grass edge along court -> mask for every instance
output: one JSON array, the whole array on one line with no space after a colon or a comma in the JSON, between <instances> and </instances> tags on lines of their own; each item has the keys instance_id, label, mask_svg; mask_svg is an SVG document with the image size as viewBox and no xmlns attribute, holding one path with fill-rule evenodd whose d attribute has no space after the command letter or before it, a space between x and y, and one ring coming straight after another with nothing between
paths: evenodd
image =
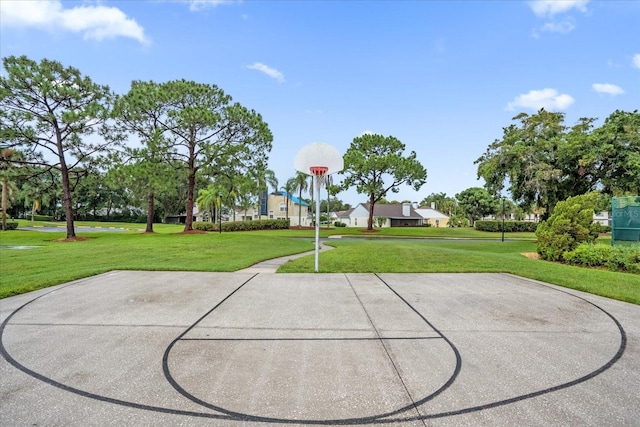
<instances>
[{"instance_id":1,"label":"grass edge along court","mask_svg":"<svg viewBox=\"0 0 640 427\"><path fill-rule=\"evenodd\" d=\"M182 227L160 224L155 234L140 233L140 224L118 224L100 223L93 226L127 229L123 232L83 231L77 234L85 241L73 242L60 241L64 233L16 230L0 233L0 298L6 297L114 270L147 270L233 272L265 260L313 250L311 230L296 230L192 234L180 234ZM320 272L396 272L419 273L452 272L504 272L640 305L640 275L571 266L526 258L522 253L535 252L536 245L530 233L507 233L505 242L500 242L500 234L480 232L472 229L408 229L387 229L375 234L375 238L334 240L326 242L337 249L320 255ZM299 272L313 272L313 255L290 261L279 269L278 273ZM364 236L359 230L326 229L321 231L323 237L335 234ZM426 239L418 237L439 238L443 240ZM31 225L25 221L20 226ZM92 225L81 223L79 227Z\"/></svg>"}]
</instances>

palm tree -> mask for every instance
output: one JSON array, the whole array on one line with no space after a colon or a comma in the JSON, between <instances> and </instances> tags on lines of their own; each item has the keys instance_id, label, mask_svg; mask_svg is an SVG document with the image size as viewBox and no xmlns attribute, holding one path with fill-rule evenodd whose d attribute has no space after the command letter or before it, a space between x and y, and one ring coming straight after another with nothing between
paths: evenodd
<instances>
[{"instance_id":1,"label":"palm tree","mask_svg":"<svg viewBox=\"0 0 640 427\"><path fill-rule=\"evenodd\" d=\"M259 197L259 204L258 208L259 212L259 219L261 219L261 208L260 203L262 199L260 198L265 189L268 195L269 185L276 191L278 187L278 181L276 177L274 172L270 169L266 168L264 165L260 165L254 170L253 176L256 181Z\"/></svg>"},{"instance_id":2,"label":"palm tree","mask_svg":"<svg viewBox=\"0 0 640 427\"><path fill-rule=\"evenodd\" d=\"M294 180L295 179L291 178L290 179L286 181L285 185L280 189L285 192L286 198L286 204L285 206L286 218L289 219L289 196L294 190L295 192L295 185Z\"/></svg>"},{"instance_id":3,"label":"palm tree","mask_svg":"<svg viewBox=\"0 0 640 427\"><path fill-rule=\"evenodd\" d=\"M210 214L209 222L214 222L214 212L219 194L220 194L219 188L214 185L210 185L205 189L200 189L196 201L199 211L208 211Z\"/></svg>"},{"instance_id":4,"label":"palm tree","mask_svg":"<svg viewBox=\"0 0 640 427\"><path fill-rule=\"evenodd\" d=\"M289 180L292 184L292 188L298 191L299 195L299 212L298 227L301 228L301 212L302 192L308 189L308 175L301 172L297 172L295 176Z\"/></svg>"}]
</instances>

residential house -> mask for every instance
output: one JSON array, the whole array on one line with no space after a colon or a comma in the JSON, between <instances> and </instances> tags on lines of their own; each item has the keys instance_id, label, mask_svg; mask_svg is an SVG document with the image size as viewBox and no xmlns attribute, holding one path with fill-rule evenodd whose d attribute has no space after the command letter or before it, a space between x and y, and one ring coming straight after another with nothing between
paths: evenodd
<instances>
[{"instance_id":1,"label":"residential house","mask_svg":"<svg viewBox=\"0 0 640 427\"><path fill-rule=\"evenodd\" d=\"M449 216L433 208L424 207L420 207L413 210L423 218L422 226L428 224L433 227L449 227Z\"/></svg>"},{"instance_id":2,"label":"residential house","mask_svg":"<svg viewBox=\"0 0 640 427\"><path fill-rule=\"evenodd\" d=\"M260 218L265 219L278 219L289 218L291 226L299 226L299 209L301 219L300 224L303 226L308 226L312 223L308 217L310 204L295 196L281 191L267 194L266 204L260 213L260 208L251 208L246 211L237 211L236 216L237 220L256 220Z\"/></svg>"},{"instance_id":3,"label":"residential house","mask_svg":"<svg viewBox=\"0 0 640 427\"><path fill-rule=\"evenodd\" d=\"M404 203L402 204L375 204L373 214L375 227L379 227L378 218L383 218L381 226L386 227L421 226L424 219L413 208L410 203ZM347 227L367 227L370 209L368 203L361 203L347 211L337 213L338 220L346 224Z\"/></svg>"}]
</instances>

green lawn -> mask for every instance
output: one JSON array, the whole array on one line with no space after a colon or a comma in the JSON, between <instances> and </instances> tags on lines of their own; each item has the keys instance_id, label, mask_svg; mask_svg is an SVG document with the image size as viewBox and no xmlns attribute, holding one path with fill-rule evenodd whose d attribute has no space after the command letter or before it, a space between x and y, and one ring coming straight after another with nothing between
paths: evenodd
<instances>
[{"instance_id":1,"label":"green lawn","mask_svg":"<svg viewBox=\"0 0 640 427\"><path fill-rule=\"evenodd\" d=\"M504 272L633 303L640 304L640 275L613 272L602 270L576 267L527 258L522 253L535 252L536 246L534 242L519 241L501 242L407 240L401 241L368 240L364 241L348 240L341 241L337 240L327 243L337 248L322 254L320 260L320 272L328 273L333 272L422 272L426 273L441 272ZM277 272L289 273L298 272L312 272L314 268L313 257L305 257L286 263Z\"/></svg>"},{"instance_id":2,"label":"green lawn","mask_svg":"<svg viewBox=\"0 0 640 427\"><path fill-rule=\"evenodd\" d=\"M77 226L110 227L126 228L127 232L77 232L78 236L89 238L85 241L64 242L64 228L55 233L19 230L0 232L0 298L114 270L235 271L264 260L311 250L314 230L286 230L230 233L182 234L183 225L154 224L155 234L143 234L144 224L77 222ZM365 233L352 227L321 230L322 237L338 234L353 238L328 242L338 249L321 254L320 272L506 272L622 300L640 304L640 275L635 275L574 267L525 258L521 253L535 251L535 242L531 241L534 233L506 233L506 242L500 242L500 233L486 233L467 228L458 229L438 228L404 228L384 229L375 233ZM287 263L278 272L313 272L313 255ZM64 223L35 223L39 226L64 226ZM31 249L13 249L12 246L35 246ZM27 221L20 221L20 226L32 225ZM401 241L391 237L410 237ZM365 236L371 239L352 239ZM610 240L600 239L606 245ZM459 240L468 237L476 240Z\"/></svg>"},{"instance_id":3,"label":"green lawn","mask_svg":"<svg viewBox=\"0 0 640 427\"><path fill-rule=\"evenodd\" d=\"M65 232L57 233L18 230L0 233L0 298L114 270L179 270L202 271L236 271L264 260L312 250L313 246L309 240L293 239L276 235L254 235L243 233L175 234L179 227L172 233L167 232L151 234L136 232L102 232L76 233L81 237L88 237L86 241L66 242L59 240L65 237ZM30 249L11 249L10 246L35 246Z\"/></svg>"}]
</instances>

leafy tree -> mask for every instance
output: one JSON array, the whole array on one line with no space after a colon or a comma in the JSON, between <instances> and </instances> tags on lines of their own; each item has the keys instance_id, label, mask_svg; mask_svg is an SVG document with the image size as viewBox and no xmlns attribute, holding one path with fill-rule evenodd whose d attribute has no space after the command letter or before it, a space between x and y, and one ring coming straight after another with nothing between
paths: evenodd
<instances>
[{"instance_id":1,"label":"leafy tree","mask_svg":"<svg viewBox=\"0 0 640 427\"><path fill-rule=\"evenodd\" d=\"M302 192L308 189L308 175L304 173L298 171L294 177L289 179L287 183L288 186L298 191L298 199L302 202ZM300 202L299 206L298 219L298 227L301 227L302 224L301 219L301 215L302 205Z\"/></svg>"},{"instance_id":2,"label":"leafy tree","mask_svg":"<svg viewBox=\"0 0 640 427\"><path fill-rule=\"evenodd\" d=\"M521 123L504 128L503 138L493 142L476 162L478 166L478 176L485 179L487 189L495 194L501 191L507 182L513 199L526 210L535 205L543 209L545 219L551 214L556 203L569 197L584 194L599 188L609 195L624 193L636 193L640 191L640 115L637 111L631 112L616 111L607 118L602 126L594 129L595 118L581 118L571 129L564 125L564 114L548 112L543 109L531 116L523 113L513 118Z\"/></svg>"},{"instance_id":3,"label":"leafy tree","mask_svg":"<svg viewBox=\"0 0 640 427\"><path fill-rule=\"evenodd\" d=\"M569 198L565 201L561 201L557 204L553 213L548 220L541 221L536 231L538 242L537 252L541 255L542 259L553 261L561 260L564 253L573 250L582 242L592 242L598 237L599 225L593 221L594 210L598 204L600 196L598 192L594 192Z\"/></svg>"},{"instance_id":4,"label":"leafy tree","mask_svg":"<svg viewBox=\"0 0 640 427\"><path fill-rule=\"evenodd\" d=\"M16 148L28 155L23 163L43 166L45 172L55 168L60 172L66 221L66 235L67 239L75 237L73 202L73 191L77 182L83 178L98 154L110 149L110 142L94 138L89 142L83 138L94 134L99 131L104 134L112 100L112 95L108 87L93 83L90 78L82 76L78 70L72 67L65 68L58 62L45 59L38 63L24 56L18 57L11 56L2 59L6 74L0 76L0 140L9 147Z\"/></svg>"},{"instance_id":5,"label":"leafy tree","mask_svg":"<svg viewBox=\"0 0 640 427\"><path fill-rule=\"evenodd\" d=\"M397 193L400 185L411 185L417 192L426 181L428 171L416 160L416 153L412 151L408 156L404 156L405 145L399 140L392 136L385 137L381 135L371 134L367 134L354 138L344 157L344 169L341 173L345 177L340 188L345 189L356 186L357 192L368 196L369 214L367 229L373 230L373 213L375 204L387 195L389 191Z\"/></svg>"},{"instance_id":6,"label":"leafy tree","mask_svg":"<svg viewBox=\"0 0 640 427\"><path fill-rule=\"evenodd\" d=\"M170 159L170 147L165 135L168 131L165 126L164 121L170 107L162 91L162 86L153 82L133 81L127 94L118 98L115 104L114 112L119 126L125 132L134 134L142 144L141 148L127 148L115 162L128 164L122 171L130 175L126 177L122 176L138 198L144 197L146 201L147 219L145 233L153 233L153 219L155 215L155 200L158 190L171 184L171 178L175 178L175 173L169 168L168 163Z\"/></svg>"},{"instance_id":7,"label":"leafy tree","mask_svg":"<svg viewBox=\"0 0 640 427\"><path fill-rule=\"evenodd\" d=\"M424 198L420 203L421 206L431 207L431 203L435 203L435 209L441 212L448 213L450 216L454 213L457 207L457 203L455 199L446 195L446 193L432 193Z\"/></svg>"},{"instance_id":8,"label":"leafy tree","mask_svg":"<svg viewBox=\"0 0 640 427\"><path fill-rule=\"evenodd\" d=\"M131 113L128 125L154 145L156 151L177 166L184 167L187 179L185 232L192 230L195 191L199 175L214 177L221 175L230 176L261 168L266 162L267 154L271 148L272 135L259 114L236 103L217 86L182 80L177 80L159 84L152 82L134 82L128 98L119 112Z\"/></svg>"},{"instance_id":9,"label":"leafy tree","mask_svg":"<svg viewBox=\"0 0 640 427\"><path fill-rule=\"evenodd\" d=\"M512 119L520 122L520 126L512 125L504 128L503 138L492 143L481 157L474 162L478 165L478 177L484 178L488 190L494 194L501 192L507 179L510 184L509 190L514 200L528 206L536 203L549 211L557 202L557 183L563 175L563 171L559 168L558 155L559 146L564 142L564 114L541 109L537 114L530 116L524 113L518 115Z\"/></svg>"},{"instance_id":10,"label":"leafy tree","mask_svg":"<svg viewBox=\"0 0 640 427\"><path fill-rule=\"evenodd\" d=\"M236 103L231 104L231 98L215 85L202 84L190 81L178 80L161 84L159 93L167 106L167 112L163 119L163 126L166 130L173 160L180 162L186 166L187 174L187 193L185 231L192 230L194 199L197 175L200 171L209 176L224 174L230 175L253 169L266 163L268 153L271 149L272 134L259 114Z\"/></svg>"},{"instance_id":11,"label":"leafy tree","mask_svg":"<svg viewBox=\"0 0 640 427\"><path fill-rule=\"evenodd\" d=\"M581 165L584 170L597 175L602 186L602 191L610 195L631 194L640 194L640 114L637 110L632 112L616 111L607 118L602 126L594 130L588 142L586 153L581 160Z\"/></svg>"},{"instance_id":12,"label":"leafy tree","mask_svg":"<svg viewBox=\"0 0 640 427\"><path fill-rule=\"evenodd\" d=\"M472 187L461 192L455 195L460 208L467 216L472 227L474 225L474 221L488 215L494 214L498 207L498 202L495 197L491 195L488 191L483 188L477 187Z\"/></svg>"}]
</instances>

